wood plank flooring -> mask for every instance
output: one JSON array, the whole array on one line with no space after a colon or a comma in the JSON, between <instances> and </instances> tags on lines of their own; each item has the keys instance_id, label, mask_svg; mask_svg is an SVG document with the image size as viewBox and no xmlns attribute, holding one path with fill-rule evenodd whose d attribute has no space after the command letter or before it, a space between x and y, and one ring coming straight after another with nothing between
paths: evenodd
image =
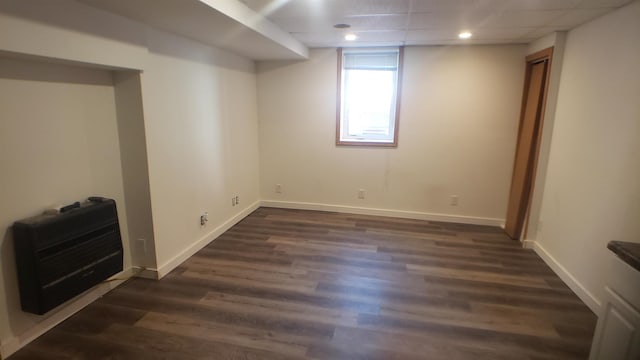
<instances>
[{"instance_id":1,"label":"wood plank flooring","mask_svg":"<svg viewBox=\"0 0 640 360\"><path fill-rule=\"evenodd\" d=\"M260 208L199 252L160 281L132 279L56 327L12 356L10 360L33 359L440 359L587 359L597 318L535 253L508 239L500 228L346 214L266 208Z\"/></svg>"}]
</instances>

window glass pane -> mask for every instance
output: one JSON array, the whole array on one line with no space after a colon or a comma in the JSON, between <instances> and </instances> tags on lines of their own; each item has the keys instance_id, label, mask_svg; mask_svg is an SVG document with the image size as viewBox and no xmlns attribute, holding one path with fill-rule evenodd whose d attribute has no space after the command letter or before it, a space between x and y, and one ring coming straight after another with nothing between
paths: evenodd
<instances>
[{"instance_id":1,"label":"window glass pane","mask_svg":"<svg viewBox=\"0 0 640 360\"><path fill-rule=\"evenodd\" d=\"M369 135L376 137L382 137L388 139L391 134L390 121L394 87L394 72L390 71L362 70L347 70L345 76L345 115L347 123L347 135L356 137Z\"/></svg>"}]
</instances>

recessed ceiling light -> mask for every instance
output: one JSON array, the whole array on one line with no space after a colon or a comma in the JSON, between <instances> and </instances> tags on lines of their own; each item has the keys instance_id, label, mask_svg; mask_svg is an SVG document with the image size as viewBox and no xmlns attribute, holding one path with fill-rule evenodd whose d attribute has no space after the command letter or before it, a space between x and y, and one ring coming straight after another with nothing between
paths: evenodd
<instances>
[{"instance_id":1,"label":"recessed ceiling light","mask_svg":"<svg viewBox=\"0 0 640 360\"><path fill-rule=\"evenodd\" d=\"M357 39L357 36L354 34L349 34L345 35L344 39L348 41L353 41Z\"/></svg>"},{"instance_id":2,"label":"recessed ceiling light","mask_svg":"<svg viewBox=\"0 0 640 360\"><path fill-rule=\"evenodd\" d=\"M458 36L461 39L468 39L472 37L472 33L467 31L466 31L459 33Z\"/></svg>"},{"instance_id":3,"label":"recessed ceiling light","mask_svg":"<svg viewBox=\"0 0 640 360\"><path fill-rule=\"evenodd\" d=\"M351 26L350 24L340 23L334 25L334 28L341 29L350 28Z\"/></svg>"}]
</instances>

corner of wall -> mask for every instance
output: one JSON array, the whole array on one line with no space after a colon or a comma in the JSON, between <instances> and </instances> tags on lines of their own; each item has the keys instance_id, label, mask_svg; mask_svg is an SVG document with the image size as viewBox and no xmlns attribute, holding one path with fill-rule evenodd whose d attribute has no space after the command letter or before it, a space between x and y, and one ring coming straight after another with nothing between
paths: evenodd
<instances>
[{"instance_id":1,"label":"corner of wall","mask_svg":"<svg viewBox=\"0 0 640 360\"><path fill-rule=\"evenodd\" d=\"M140 71L115 71L114 76L114 82L115 104L121 160L122 176L128 231L131 261L133 266L156 267L154 237L149 184L149 177L145 130L141 88Z\"/></svg>"},{"instance_id":2,"label":"corner of wall","mask_svg":"<svg viewBox=\"0 0 640 360\"><path fill-rule=\"evenodd\" d=\"M147 269L138 276L142 277L156 279L160 279L166 275L196 253L254 211L260 207L260 201L256 201L232 217L215 228L178 254L169 260L154 269Z\"/></svg>"},{"instance_id":3,"label":"corner of wall","mask_svg":"<svg viewBox=\"0 0 640 360\"><path fill-rule=\"evenodd\" d=\"M536 241L527 240L530 247L532 245L534 250L545 262L569 287L573 291L595 314L599 314L601 303L590 291L557 260L546 250L540 242Z\"/></svg>"}]
</instances>

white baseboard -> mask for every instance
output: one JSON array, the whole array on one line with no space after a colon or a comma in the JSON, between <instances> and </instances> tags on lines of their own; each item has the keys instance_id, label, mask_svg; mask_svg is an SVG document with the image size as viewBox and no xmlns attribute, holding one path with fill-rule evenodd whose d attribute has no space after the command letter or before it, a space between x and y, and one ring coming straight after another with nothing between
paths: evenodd
<instances>
[{"instance_id":1,"label":"white baseboard","mask_svg":"<svg viewBox=\"0 0 640 360\"><path fill-rule=\"evenodd\" d=\"M99 298L124 282L136 272L133 268L129 268L113 276L108 280L97 285L55 310L52 314L47 314L45 319L32 327L19 336L14 336L4 341L0 345L0 354L2 358L6 358L57 325Z\"/></svg>"},{"instance_id":2,"label":"white baseboard","mask_svg":"<svg viewBox=\"0 0 640 360\"><path fill-rule=\"evenodd\" d=\"M198 240L190 246L174 257L160 266L156 269L147 269L141 273L141 277L145 277L155 279L160 279L166 275L182 263L215 239L258 208L260 207L260 201L256 201L236 215L226 221Z\"/></svg>"},{"instance_id":3,"label":"white baseboard","mask_svg":"<svg viewBox=\"0 0 640 360\"><path fill-rule=\"evenodd\" d=\"M369 208L315 203L291 202L267 200L263 200L260 206L267 207L324 211L365 215L384 216L391 217L433 221L450 222L479 225L500 226L504 223L504 219L473 217L456 215L442 214L397 210Z\"/></svg>"},{"instance_id":4,"label":"white baseboard","mask_svg":"<svg viewBox=\"0 0 640 360\"><path fill-rule=\"evenodd\" d=\"M545 262L571 289L596 315L600 313L601 302L591 293L563 266L538 242L533 240L526 240L526 242L533 243L533 249Z\"/></svg>"},{"instance_id":5,"label":"white baseboard","mask_svg":"<svg viewBox=\"0 0 640 360\"><path fill-rule=\"evenodd\" d=\"M158 279L158 270L155 268L145 268L135 273L134 277L156 280Z\"/></svg>"}]
</instances>

